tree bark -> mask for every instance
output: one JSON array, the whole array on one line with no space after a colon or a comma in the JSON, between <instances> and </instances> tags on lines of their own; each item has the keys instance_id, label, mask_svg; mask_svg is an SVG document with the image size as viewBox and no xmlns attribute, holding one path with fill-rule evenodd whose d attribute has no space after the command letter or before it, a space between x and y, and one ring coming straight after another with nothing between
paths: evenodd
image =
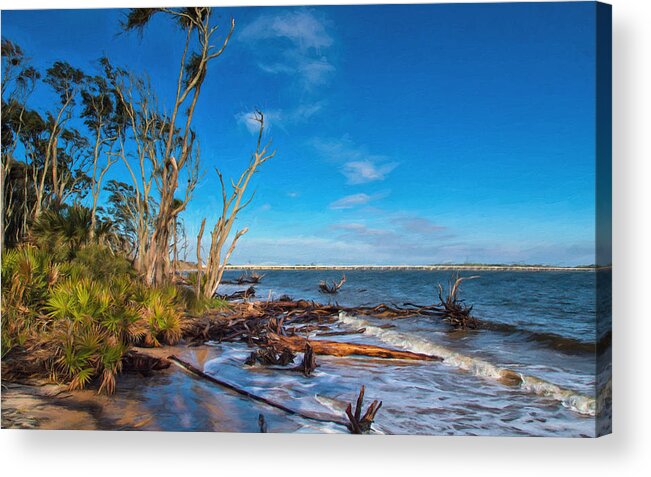
<instances>
[{"instance_id":1,"label":"tree bark","mask_svg":"<svg viewBox=\"0 0 651 477\"><path fill-rule=\"evenodd\" d=\"M269 333L267 337L270 342L289 349L294 352L302 352L308 343L316 354L336 356L341 357L355 355L365 356L377 358L414 360L423 361L442 361L442 357L392 349L371 345L339 342L322 340L310 340L297 336L284 336L273 333Z\"/></svg>"}]
</instances>

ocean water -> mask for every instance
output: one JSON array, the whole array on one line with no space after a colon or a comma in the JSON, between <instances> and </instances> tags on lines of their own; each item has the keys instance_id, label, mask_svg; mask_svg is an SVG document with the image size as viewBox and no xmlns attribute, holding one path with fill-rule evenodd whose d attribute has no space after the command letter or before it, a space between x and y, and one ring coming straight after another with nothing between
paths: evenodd
<instances>
[{"instance_id":1,"label":"ocean water","mask_svg":"<svg viewBox=\"0 0 651 477\"><path fill-rule=\"evenodd\" d=\"M488 330L453 331L434 317L424 316L391 320L341 313L334 328L343 330L366 328L366 333L326 338L372 344L441 356L443 362L411 362L353 357L342 358L318 356L319 369L308 379L297 373L268 369L262 366L244 367L243 362L251 350L243 344L215 343L217 357L205 363L204 370L271 399L298 408L341 415L347 403L354 401L361 385L365 385L367 400L378 399L384 403L376 418L373 432L397 434L553 436L564 437L593 436L597 433L595 415L603 403L597 395L596 342L603 337L596 337L597 283L595 272L465 271L463 275L480 275L463 283L460 297L473 306L473 315L487 323L501 325ZM256 286L256 299L276 298L281 295L347 306L412 303L432 304L437 302L436 284L447 284L450 271L346 271L347 282L337 295L323 295L318 290L318 281L339 279L342 272L307 270L303 271L267 271L261 283ZM508 386L499 379L503 370L515 371L523 378L522 386ZM310 431L336 432L336 426L309 425ZM221 285L219 293L228 293L245 288L237 285ZM606 387L610 386L610 367L605 367L600 382ZM241 274L230 270L224 278L230 281ZM383 328L388 322L395 327Z\"/></svg>"}]
</instances>

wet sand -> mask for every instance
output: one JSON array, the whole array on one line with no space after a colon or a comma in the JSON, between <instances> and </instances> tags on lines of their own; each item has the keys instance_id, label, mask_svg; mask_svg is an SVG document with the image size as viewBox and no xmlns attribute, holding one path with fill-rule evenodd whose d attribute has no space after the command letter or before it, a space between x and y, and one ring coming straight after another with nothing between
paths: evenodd
<instances>
[{"instance_id":1,"label":"wet sand","mask_svg":"<svg viewBox=\"0 0 651 477\"><path fill-rule=\"evenodd\" d=\"M113 396L99 395L92 389L70 392L65 386L49 384L33 385L4 382L2 388L2 428L35 429L90 430L208 431L233 432L259 432L258 416L264 414L269 432L281 432L310 431L309 425L272 408L254 402L211 384L194 378L175 366L145 377L137 373L123 373L119 378L116 392ZM140 350L149 354L164 357L174 354L202 368L205 362L215 356L215 350L206 345L194 348L174 347Z\"/></svg>"}]
</instances>

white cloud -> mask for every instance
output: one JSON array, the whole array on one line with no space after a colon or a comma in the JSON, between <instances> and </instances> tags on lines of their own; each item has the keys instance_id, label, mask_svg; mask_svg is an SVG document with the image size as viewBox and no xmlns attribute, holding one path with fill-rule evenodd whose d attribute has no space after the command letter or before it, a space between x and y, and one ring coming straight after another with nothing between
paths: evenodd
<instances>
[{"instance_id":1,"label":"white cloud","mask_svg":"<svg viewBox=\"0 0 651 477\"><path fill-rule=\"evenodd\" d=\"M315 86L325 84L329 78L330 74L335 71L335 67L329 63L325 56L314 60L306 60L301 62L298 67L298 71L302 74L306 83L312 86Z\"/></svg>"},{"instance_id":2,"label":"white cloud","mask_svg":"<svg viewBox=\"0 0 651 477\"><path fill-rule=\"evenodd\" d=\"M272 109L263 111L265 119L265 129L270 130L272 125L284 129L285 126L304 122L308 120L323 109L325 103L323 100L308 104L303 104L291 109ZM253 134L257 134L259 129L259 123L254 119L255 115L254 111L246 111L238 113L235 117L238 123L246 127L249 132Z\"/></svg>"},{"instance_id":3,"label":"white cloud","mask_svg":"<svg viewBox=\"0 0 651 477\"><path fill-rule=\"evenodd\" d=\"M329 47L333 44L333 40L326 30L324 25L312 12L304 10L278 14L263 14L243 28L240 33L239 38L245 41L257 41L275 38L285 38L289 40L301 49L320 49Z\"/></svg>"},{"instance_id":4,"label":"white cloud","mask_svg":"<svg viewBox=\"0 0 651 477\"><path fill-rule=\"evenodd\" d=\"M386 176L397 167L397 163L377 164L369 160L362 161L354 161L348 162L343 166L342 171L349 184L360 184L380 180L384 180Z\"/></svg>"},{"instance_id":5,"label":"white cloud","mask_svg":"<svg viewBox=\"0 0 651 477\"><path fill-rule=\"evenodd\" d=\"M277 14L263 14L243 28L238 35L239 40L250 46L254 53L258 58L258 67L269 74L284 74L296 77L304 88L309 89L325 83L335 69L324 53L334 44L334 40L327 30L325 21L309 10L302 9L296 11Z\"/></svg>"},{"instance_id":6,"label":"white cloud","mask_svg":"<svg viewBox=\"0 0 651 477\"><path fill-rule=\"evenodd\" d=\"M347 209L366 204L373 200L373 197L367 194L363 193L358 193L343 197L331 203L330 206L331 209Z\"/></svg>"},{"instance_id":7,"label":"white cloud","mask_svg":"<svg viewBox=\"0 0 651 477\"><path fill-rule=\"evenodd\" d=\"M391 161L385 156L370 153L366 147L355 144L347 134L341 138L335 139L326 139L320 138L313 141L313 145L320 154L328 159L343 163L340 169L341 173L346 177L347 183L353 185L384 180L388 174L394 170L399 163Z\"/></svg>"},{"instance_id":8,"label":"white cloud","mask_svg":"<svg viewBox=\"0 0 651 477\"><path fill-rule=\"evenodd\" d=\"M255 118L255 113L251 111L249 112L241 112L236 115L236 119L238 123L246 127L248 131L252 134L257 134L259 130L260 124ZM270 127L272 119L268 113L265 113L265 127Z\"/></svg>"}]
</instances>

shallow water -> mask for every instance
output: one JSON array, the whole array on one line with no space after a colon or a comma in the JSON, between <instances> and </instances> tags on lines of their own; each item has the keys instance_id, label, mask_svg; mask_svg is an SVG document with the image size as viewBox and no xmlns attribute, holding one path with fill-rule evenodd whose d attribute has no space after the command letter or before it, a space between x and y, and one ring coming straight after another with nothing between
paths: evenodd
<instances>
[{"instance_id":1,"label":"shallow water","mask_svg":"<svg viewBox=\"0 0 651 477\"><path fill-rule=\"evenodd\" d=\"M343 329L367 328L365 334L337 337L343 340L381 345L442 356L443 363L410 363L392 360L320 357L317 373L309 379L287 371L273 371L257 366L245 369L242 364L250 350L243 345L218 344L218 356L205 364L205 370L273 399L308 409L342 414L344 403L353 401L361 385L366 385L368 399L381 399L384 404L377 417L376 432L409 434L579 436L595 436L595 390L596 358L591 346L596 343L596 280L594 272L483 272L478 279L464 282L461 295L474 309L475 316L488 322L512 325L518 330L499 331L489 330L450 333L446 326L427 316L390 321L397 327L390 329L378 328L385 320L341 314L337 326ZM349 271L346 284L336 296L337 304L348 306L412 303L429 304L436 301L436 283L447 283L450 272L430 271ZM268 271L256 290L258 299L283 295L326 302L331 297L317 292L320 279L339 279L342 272L311 271ZM514 370L524 379L523 386L511 387L501 383L498 376L502 369ZM219 292L228 293L243 287L223 285ZM227 272L226 280L238 277L239 272ZM560 339L571 345L558 349ZM540 340L541 336L555 339Z\"/></svg>"}]
</instances>

